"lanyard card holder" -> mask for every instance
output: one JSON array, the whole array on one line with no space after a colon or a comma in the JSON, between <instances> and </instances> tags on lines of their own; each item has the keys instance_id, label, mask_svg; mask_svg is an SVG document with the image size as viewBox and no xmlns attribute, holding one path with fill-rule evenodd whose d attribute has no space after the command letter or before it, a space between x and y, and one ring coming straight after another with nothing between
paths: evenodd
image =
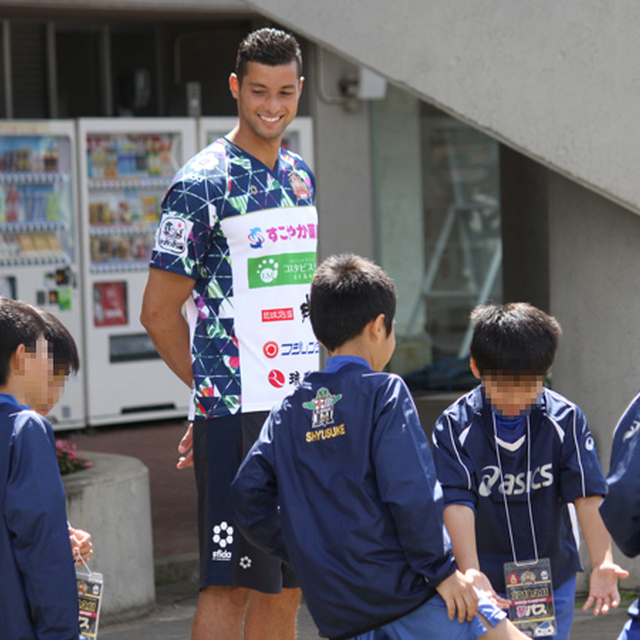
<instances>
[{"instance_id":1,"label":"lanyard card holder","mask_svg":"<svg viewBox=\"0 0 640 640\"><path fill-rule=\"evenodd\" d=\"M509 619L521 632L533 638L549 637L555 634L557 629L555 614L551 574L550 560L546 558L541 558L536 561L504 564L504 571L507 597L511 602L509 609Z\"/></svg>"},{"instance_id":2,"label":"lanyard card holder","mask_svg":"<svg viewBox=\"0 0 640 640\"><path fill-rule=\"evenodd\" d=\"M83 567L76 567L76 573L78 589L79 625L81 635L80 640L97 640L99 616L103 589L103 575L100 573L92 572L87 564L82 560Z\"/></svg>"}]
</instances>

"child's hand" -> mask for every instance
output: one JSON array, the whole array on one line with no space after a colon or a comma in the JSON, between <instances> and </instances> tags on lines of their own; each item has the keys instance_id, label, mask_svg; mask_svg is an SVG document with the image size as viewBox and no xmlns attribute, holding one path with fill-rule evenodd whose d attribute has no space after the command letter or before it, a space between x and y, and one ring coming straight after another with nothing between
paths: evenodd
<instances>
[{"instance_id":1,"label":"child's hand","mask_svg":"<svg viewBox=\"0 0 640 640\"><path fill-rule=\"evenodd\" d=\"M475 615L478 609L478 596L470 580L463 575L460 571L457 570L438 585L437 590L445 602L447 607L449 619L454 620L457 611L458 622L462 623L466 620L470 621Z\"/></svg>"},{"instance_id":2,"label":"child's hand","mask_svg":"<svg viewBox=\"0 0 640 640\"><path fill-rule=\"evenodd\" d=\"M502 609L508 609L511 604L509 600L504 598L495 592L487 576L477 569L469 568L464 574L466 578L470 580L474 587L481 592L498 607Z\"/></svg>"},{"instance_id":3,"label":"child's hand","mask_svg":"<svg viewBox=\"0 0 640 640\"><path fill-rule=\"evenodd\" d=\"M593 568L590 578L590 586L588 599L582 607L585 612L594 604L594 616L608 613L611 608L617 608L620 602L620 597L617 584L618 579L623 579L628 577L629 573L618 565L612 562L603 562L602 564Z\"/></svg>"},{"instance_id":4,"label":"child's hand","mask_svg":"<svg viewBox=\"0 0 640 640\"><path fill-rule=\"evenodd\" d=\"M69 527L69 532L71 543L74 560L79 564L82 558L86 564L93 554L92 535L85 531L71 527Z\"/></svg>"}]
</instances>

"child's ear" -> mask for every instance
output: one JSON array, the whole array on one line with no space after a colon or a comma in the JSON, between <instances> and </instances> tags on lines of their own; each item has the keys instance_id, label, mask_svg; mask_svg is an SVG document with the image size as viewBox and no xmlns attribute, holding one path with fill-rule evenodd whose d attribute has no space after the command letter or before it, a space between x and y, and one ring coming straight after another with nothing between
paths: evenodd
<instances>
[{"instance_id":1,"label":"child's ear","mask_svg":"<svg viewBox=\"0 0 640 640\"><path fill-rule=\"evenodd\" d=\"M471 356L470 361L470 367L473 374L477 379L481 379L481 374L479 369L474 359Z\"/></svg>"},{"instance_id":2,"label":"child's ear","mask_svg":"<svg viewBox=\"0 0 640 640\"><path fill-rule=\"evenodd\" d=\"M379 314L372 322L372 328L377 338L383 338L387 336L386 325L385 321L386 319L385 314Z\"/></svg>"},{"instance_id":3,"label":"child's ear","mask_svg":"<svg viewBox=\"0 0 640 640\"><path fill-rule=\"evenodd\" d=\"M24 344L20 344L13 353L10 360L11 368L11 375L23 375L25 370L26 352L26 348Z\"/></svg>"}]
</instances>

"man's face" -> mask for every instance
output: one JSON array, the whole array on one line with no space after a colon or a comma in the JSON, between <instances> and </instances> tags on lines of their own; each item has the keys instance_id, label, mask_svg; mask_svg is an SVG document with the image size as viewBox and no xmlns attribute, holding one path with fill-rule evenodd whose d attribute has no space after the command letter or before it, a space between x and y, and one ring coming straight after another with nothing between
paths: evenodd
<instances>
[{"instance_id":1,"label":"man's face","mask_svg":"<svg viewBox=\"0 0 640 640\"><path fill-rule=\"evenodd\" d=\"M240 83L236 75L232 74L230 81L230 86L233 97L237 100L240 127L244 133L250 133L262 140L280 140L287 126L295 118L303 81L298 74L298 66L294 60L287 64L275 66L266 65L255 62L248 62L245 75Z\"/></svg>"}]
</instances>

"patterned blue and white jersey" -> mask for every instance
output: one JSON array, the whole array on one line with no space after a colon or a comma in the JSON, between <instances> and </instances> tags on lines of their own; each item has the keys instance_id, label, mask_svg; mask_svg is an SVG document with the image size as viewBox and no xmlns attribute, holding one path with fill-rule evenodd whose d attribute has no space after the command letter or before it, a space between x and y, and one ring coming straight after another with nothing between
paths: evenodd
<instances>
[{"instance_id":1,"label":"patterned blue and white jersey","mask_svg":"<svg viewBox=\"0 0 640 640\"><path fill-rule=\"evenodd\" d=\"M152 267L192 278L196 282L187 307L194 379L191 418L203 419L243 412L268 410L295 387L307 371L317 369L319 348L308 319L308 294L316 263L317 237L317 213L314 206L315 180L311 170L298 155L282 148L273 170L225 138L220 138L188 161L175 177L162 204L162 214L151 259Z\"/></svg>"}]
</instances>

